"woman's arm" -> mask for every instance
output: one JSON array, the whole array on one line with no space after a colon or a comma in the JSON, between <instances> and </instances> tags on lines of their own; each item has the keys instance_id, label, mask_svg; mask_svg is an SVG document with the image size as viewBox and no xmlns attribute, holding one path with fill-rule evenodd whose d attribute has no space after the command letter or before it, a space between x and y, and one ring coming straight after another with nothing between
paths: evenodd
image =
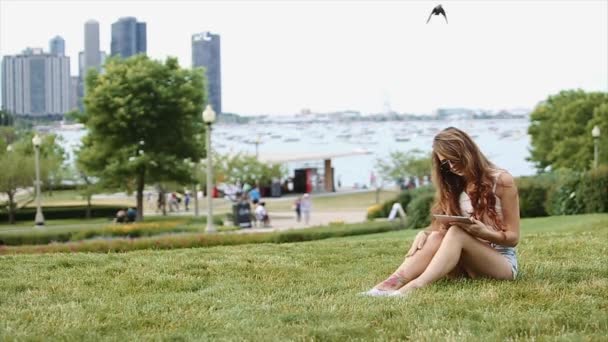
<instances>
[{"instance_id":1,"label":"woman's arm","mask_svg":"<svg viewBox=\"0 0 608 342\"><path fill-rule=\"evenodd\" d=\"M518 191L513 177L509 173L505 172L499 176L496 192L501 201L502 207L504 231L499 233L499 238L492 242L502 245L514 247L518 244L520 233L520 215Z\"/></svg>"},{"instance_id":2,"label":"woman's arm","mask_svg":"<svg viewBox=\"0 0 608 342\"><path fill-rule=\"evenodd\" d=\"M504 230L499 231L490 226L490 225L473 218L474 224L469 225L456 223L455 224L474 236L493 243L501 245L515 247L519 240L519 200L516 186L512 176L507 173L503 173L499 178L496 191L496 195L500 198L502 207Z\"/></svg>"}]
</instances>

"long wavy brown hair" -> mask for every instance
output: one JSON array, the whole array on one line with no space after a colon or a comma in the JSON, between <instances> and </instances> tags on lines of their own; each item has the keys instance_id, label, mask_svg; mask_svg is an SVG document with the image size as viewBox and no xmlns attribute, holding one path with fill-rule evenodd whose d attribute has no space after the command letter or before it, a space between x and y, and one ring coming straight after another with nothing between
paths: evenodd
<instances>
[{"instance_id":1,"label":"long wavy brown hair","mask_svg":"<svg viewBox=\"0 0 608 342\"><path fill-rule=\"evenodd\" d=\"M497 230L502 230L504 226L495 208L496 198L493 191L494 179L493 171L498 168L484 156L468 134L461 130L453 127L448 127L440 132L434 137L432 159L432 176L436 191L435 200L431 210L432 214L454 215L458 216L462 215L460 210L459 199L461 194L467 187L473 210L472 216L490 225ZM446 165L442 166L437 153L441 154L444 158L453 162L454 168L460 175L453 173ZM434 221L433 226L438 227Z\"/></svg>"}]
</instances>

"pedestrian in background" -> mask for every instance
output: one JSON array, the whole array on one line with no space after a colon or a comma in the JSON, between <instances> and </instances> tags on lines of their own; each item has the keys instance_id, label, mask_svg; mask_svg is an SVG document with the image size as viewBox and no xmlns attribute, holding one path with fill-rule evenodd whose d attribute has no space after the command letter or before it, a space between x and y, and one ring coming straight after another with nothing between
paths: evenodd
<instances>
[{"instance_id":1,"label":"pedestrian in background","mask_svg":"<svg viewBox=\"0 0 608 342\"><path fill-rule=\"evenodd\" d=\"M294 206L293 207L296 213L296 217L298 223L299 222L301 221L301 200L298 196L294 202Z\"/></svg>"},{"instance_id":2,"label":"pedestrian in background","mask_svg":"<svg viewBox=\"0 0 608 342\"><path fill-rule=\"evenodd\" d=\"M311 196L307 193L305 193L302 197L301 201L300 202L300 208L301 214L304 218L304 221L307 226L309 224L310 216L312 209L312 205Z\"/></svg>"}]
</instances>

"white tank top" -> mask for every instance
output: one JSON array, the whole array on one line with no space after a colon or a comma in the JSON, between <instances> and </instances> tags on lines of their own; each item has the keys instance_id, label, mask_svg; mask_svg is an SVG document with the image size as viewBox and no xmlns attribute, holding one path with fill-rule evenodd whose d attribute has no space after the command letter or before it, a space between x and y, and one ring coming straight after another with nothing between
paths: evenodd
<instances>
[{"instance_id":1,"label":"white tank top","mask_svg":"<svg viewBox=\"0 0 608 342\"><path fill-rule=\"evenodd\" d=\"M473 207L471 203L471 199L465 191L460 194L459 201L460 210L462 216L470 217L473 213ZM499 218L502 219L503 217L501 202L500 198L496 194L496 189L498 178L505 170L495 170L494 175L494 182L492 190L496 199L495 209Z\"/></svg>"}]
</instances>

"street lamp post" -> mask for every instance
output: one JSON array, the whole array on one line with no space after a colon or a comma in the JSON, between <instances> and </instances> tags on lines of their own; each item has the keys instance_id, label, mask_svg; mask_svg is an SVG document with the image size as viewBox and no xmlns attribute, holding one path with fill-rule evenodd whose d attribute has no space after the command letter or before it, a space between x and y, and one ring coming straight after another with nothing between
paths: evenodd
<instances>
[{"instance_id":1,"label":"street lamp post","mask_svg":"<svg viewBox=\"0 0 608 342\"><path fill-rule=\"evenodd\" d=\"M258 152L260 143L261 143L260 139L260 135L258 133L255 143L255 155L257 160L259 155L259 153Z\"/></svg>"},{"instance_id":2,"label":"street lamp post","mask_svg":"<svg viewBox=\"0 0 608 342\"><path fill-rule=\"evenodd\" d=\"M208 200L207 225L206 232L209 233L215 232L215 229L213 225L212 202L212 174L213 170L212 163L212 158L211 139L212 125L215 120L216 114L213 109L211 105L207 105L205 109L202 114L203 120L207 126L206 138L207 162L207 196Z\"/></svg>"},{"instance_id":3,"label":"street lamp post","mask_svg":"<svg viewBox=\"0 0 608 342\"><path fill-rule=\"evenodd\" d=\"M596 125L595 125L592 130L592 136L594 140L594 168L597 168L599 164L599 146L600 128Z\"/></svg>"},{"instance_id":4,"label":"street lamp post","mask_svg":"<svg viewBox=\"0 0 608 342\"><path fill-rule=\"evenodd\" d=\"M35 161L36 183L36 195L37 209L35 217L35 226L44 226L44 218L41 207L40 181L40 177L39 154L39 150L41 143L41 138L37 134L33 137L32 141L35 151Z\"/></svg>"}]
</instances>

